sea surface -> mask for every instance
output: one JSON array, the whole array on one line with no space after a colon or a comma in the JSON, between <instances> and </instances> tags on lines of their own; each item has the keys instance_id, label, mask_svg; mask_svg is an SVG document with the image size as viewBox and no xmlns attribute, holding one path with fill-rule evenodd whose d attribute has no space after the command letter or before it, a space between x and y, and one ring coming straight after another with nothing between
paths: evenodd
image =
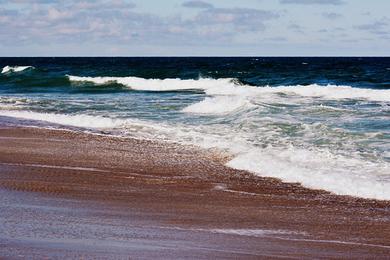
<instances>
[{"instance_id":1,"label":"sea surface","mask_svg":"<svg viewBox=\"0 0 390 260\"><path fill-rule=\"evenodd\" d=\"M233 159L226 164L234 168L247 170L261 176L277 177L287 182L298 182L309 188L322 189L338 194L377 199L390 200L390 58L268 58L256 57L234 58L0 58L0 116L9 123L45 127L59 127L195 145L205 148L212 148L231 154Z\"/></svg>"}]
</instances>

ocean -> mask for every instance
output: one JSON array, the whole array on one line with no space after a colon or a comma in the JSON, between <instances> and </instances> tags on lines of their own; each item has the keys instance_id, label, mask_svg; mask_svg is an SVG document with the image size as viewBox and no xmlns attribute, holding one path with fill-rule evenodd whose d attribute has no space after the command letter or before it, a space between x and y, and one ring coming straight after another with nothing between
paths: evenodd
<instances>
[{"instance_id":1,"label":"ocean","mask_svg":"<svg viewBox=\"0 0 390 260\"><path fill-rule=\"evenodd\" d=\"M0 114L3 124L65 129L146 139L192 145L229 154L232 159L226 164L230 167L245 170L260 176L275 177L287 182L297 182L309 188L326 190L336 194L385 200L390 200L390 58L281 58L261 57L147 58L0 58Z\"/></svg>"}]
</instances>

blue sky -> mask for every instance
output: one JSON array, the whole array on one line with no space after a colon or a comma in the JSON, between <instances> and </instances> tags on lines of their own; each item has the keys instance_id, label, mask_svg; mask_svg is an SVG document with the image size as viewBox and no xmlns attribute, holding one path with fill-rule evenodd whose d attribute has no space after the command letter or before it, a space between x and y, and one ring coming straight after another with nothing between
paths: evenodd
<instances>
[{"instance_id":1,"label":"blue sky","mask_svg":"<svg viewBox=\"0 0 390 260\"><path fill-rule=\"evenodd\" d=\"M182 0L95 0L0 0L0 56L390 56L390 0L216 0L205 1L195 0L186 1Z\"/></svg>"}]
</instances>

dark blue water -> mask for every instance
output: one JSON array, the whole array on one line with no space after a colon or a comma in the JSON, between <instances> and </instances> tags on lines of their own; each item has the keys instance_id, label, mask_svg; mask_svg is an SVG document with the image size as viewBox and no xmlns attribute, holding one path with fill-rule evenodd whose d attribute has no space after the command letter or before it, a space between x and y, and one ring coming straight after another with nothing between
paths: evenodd
<instances>
[{"instance_id":1,"label":"dark blue water","mask_svg":"<svg viewBox=\"0 0 390 260\"><path fill-rule=\"evenodd\" d=\"M206 148L217 148L235 156L228 166L248 170L260 175L277 177L287 181L299 182L308 187L325 189L340 194L382 199L390 199L390 58L266 58L256 57L234 58L0 58L0 110L1 120L23 119L28 124L42 126L76 127L80 130L104 131L113 134L193 144Z\"/></svg>"},{"instance_id":2,"label":"dark blue water","mask_svg":"<svg viewBox=\"0 0 390 260\"><path fill-rule=\"evenodd\" d=\"M200 77L223 78L235 78L246 84L260 86L301 85L318 84L347 85L355 87L384 88L390 88L390 58L260 58L217 58L210 58L0 58L0 67L9 66L18 66L26 64L38 68L32 72L18 77L1 78L1 91L35 91L39 92L52 91L66 91L70 92L76 90L68 88L70 84L65 75L96 76L113 76L117 77L132 76L146 78L167 78L196 79ZM119 91L114 87L109 90L97 89L97 91Z\"/></svg>"}]
</instances>

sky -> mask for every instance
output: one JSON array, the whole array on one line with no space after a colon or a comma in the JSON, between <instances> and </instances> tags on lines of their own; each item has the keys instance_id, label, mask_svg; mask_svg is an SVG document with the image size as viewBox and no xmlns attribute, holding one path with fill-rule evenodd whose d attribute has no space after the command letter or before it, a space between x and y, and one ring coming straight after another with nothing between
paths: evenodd
<instances>
[{"instance_id":1,"label":"sky","mask_svg":"<svg viewBox=\"0 0 390 260\"><path fill-rule=\"evenodd\" d=\"M75 0L0 0L0 56L390 56L390 0L204 0Z\"/></svg>"}]
</instances>

